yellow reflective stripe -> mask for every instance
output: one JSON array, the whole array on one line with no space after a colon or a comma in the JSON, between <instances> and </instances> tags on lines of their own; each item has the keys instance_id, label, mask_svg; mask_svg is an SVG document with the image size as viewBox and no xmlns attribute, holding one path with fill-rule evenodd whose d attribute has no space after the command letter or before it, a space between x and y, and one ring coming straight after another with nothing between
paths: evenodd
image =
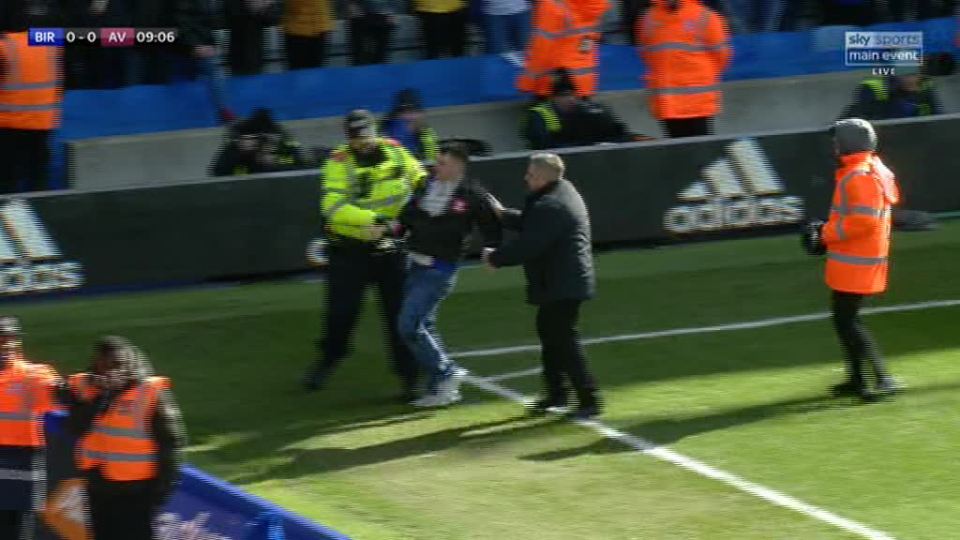
<instances>
[{"instance_id":1,"label":"yellow reflective stripe","mask_svg":"<svg viewBox=\"0 0 960 540\"><path fill-rule=\"evenodd\" d=\"M136 428L119 428L104 426L94 426L91 432L111 436L129 438L143 440L151 440L151 438L144 430Z\"/></svg>"},{"instance_id":2,"label":"yellow reflective stripe","mask_svg":"<svg viewBox=\"0 0 960 540\"><path fill-rule=\"evenodd\" d=\"M878 101L887 101L888 97L888 93L886 85L882 79L876 78L868 78L861 83L872 90L875 96Z\"/></svg>"},{"instance_id":3,"label":"yellow reflective stripe","mask_svg":"<svg viewBox=\"0 0 960 540\"><path fill-rule=\"evenodd\" d=\"M12 469L0 468L0 481L13 481L34 482L44 480L46 477L45 471L41 470L30 470Z\"/></svg>"},{"instance_id":4,"label":"yellow reflective stripe","mask_svg":"<svg viewBox=\"0 0 960 540\"><path fill-rule=\"evenodd\" d=\"M692 44L677 42L667 42L649 46L643 48L644 52L651 53L666 51L701 52L707 52L724 49L730 47L730 43L726 42L716 45Z\"/></svg>"},{"instance_id":5,"label":"yellow reflective stripe","mask_svg":"<svg viewBox=\"0 0 960 540\"><path fill-rule=\"evenodd\" d=\"M559 132L562 128L560 120L553 110L546 105L540 105L532 108L533 111L536 111L543 120L549 132Z\"/></svg>"},{"instance_id":6,"label":"yellow reflective stripe","mask_svg":"<svg viewBox=\"0 0 960 540\"><path fill-rule=\"evenodd\" d=\"M156 459L153 453L145 454L132 454L112 452L105 452L88 450L84 450L84 456L88 459L96 461L125 462L135 463L146 462L154 462Z\"/></svg>"},{"instance_id":7,"label":"yellow reflective stripe","mask_svg":"<svg viewBox=\"0 0 960 540\"><path fill-rule=\"evenodd\" d=\"M828 252L827 257L828 259L848 264L862 266L872 266L885 263L888 261L888 257L869 257L849 255L832 252Z\"/></svg>"},{"instance_id":8,"label":"yellow reflective stripe","mask_svg":"<svg viewBox=\"0 0 960 540\"><path fill-rule=\"evenodd\" d=\"M360 208L372 210L391 206L395 204L403 203L407 199L407 195L394 195L388 197L356 202L355 205Z\"/></svg>"},{"instance_id":9,"label":"yellow reflective stripe","mask_svg":"<svg viewBox=\"0 0 960 540\"><path fill-rule=\"evenodd\" d=\"M15 421L27 421L32 418L32 414L28 412L15 412L11 413L7 412L0 412L0 420Z\"/></svg>"},{"instance_id":10,"label":"yellow reflective stripe","mask_svg":"<svg viewBox=\"0 0 960 540\"><path fill-rule=\"evenodd\" d=\"M837 212L839 214L844 216L853 215L862 215L880 218L884 217L889 210L889 207L879 208L855 205L851 207L831 207L831 211Z\"/></svg>"},{"instance_id":11,"label":"yellow reflective stripe","mask_svg":"<svg viewBox=\"0 0 960 540\"><path fill-rule=\"evenodd\" d=\"M845 209L849 207L846 189L848 182L857 176L868 174L867 171L860 169L855 169L842 178L838 186L840 193L840 203L839 208ZM842 240L846 240L847 236L843 228L843 224L844 214L838 212L839 216L836 226L838 239Z\"/></svg>"},{"instance_id":12,"label":"yellow reflective stripe","mask_svg":"<svg viewBox=\"0 0 960 540\"><path fill-rule=\"evenodd\" d=\"M54 103L49 104L29 105L22 105L0 104L0 112L15 112L38 111L56 111L58 108L58 104Z\"/></svg>"},{"instance_id":13,"label":"yellow reflective stripe","mask_svg":"<svg viewBox=\"0 0 960 540\"><path fill-rule=\"evenodd\" d=\"M674 87L654 88L649 89L655 95L687 95L703 93L716 92L720 91L720 85L708 85L706 86Z\"/></svg>"}]
</instances>

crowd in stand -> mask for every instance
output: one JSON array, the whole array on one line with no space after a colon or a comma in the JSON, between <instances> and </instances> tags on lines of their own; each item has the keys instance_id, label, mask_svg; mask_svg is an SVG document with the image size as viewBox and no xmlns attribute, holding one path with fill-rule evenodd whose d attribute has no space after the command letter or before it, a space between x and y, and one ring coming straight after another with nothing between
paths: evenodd
<instances>
[{"instance_id":1,"label":"crowd in stand","mask_svg":"<svg viewBox=\"0 0 960 540\"><path fill-rule=\"evenodd\" d=\"M173 78L192 78L199 75L218 76L214 71L221 63L234 75L253 75L264 71L267 28L278 27L283 37L285 63L289 70L327 66L331 38L339 20L343 21L347 54L352 66L390 62L399 17L409 15L417 19L423 59L468 55L469 27L474 27L483 38L482 52L493 54L523 50L530 36L532 7L538 0L40 0L63 4L54 10L64 14L63 27L176 27L180 29L180 47L165 49L161 47L72 49L68 58L68 88L116 88L136 84L161 84ZM951 15L958 6L957 0L703 0L704 4L724 15L734 33L798 30L818 25L867 25L879 22L914 20ZM620 0L619 5L622 35L634 42L633 22L654 0ZM214 30L228 30L222 62L215 44Z\"/></svg>"}]
</instances>

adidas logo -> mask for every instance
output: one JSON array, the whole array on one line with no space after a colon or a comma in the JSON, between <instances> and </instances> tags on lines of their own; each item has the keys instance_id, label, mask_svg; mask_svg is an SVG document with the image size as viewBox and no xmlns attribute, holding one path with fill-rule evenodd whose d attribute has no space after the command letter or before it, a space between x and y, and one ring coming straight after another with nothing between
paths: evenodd
<instances>
[{"instance_id":1,"label":"adidas logo","mask_svg":"<svg viewBox=\"0 0 960 540\"><path fill-rule=\"evenodd\" d=\"M23 200L15 199L0 207L0 296L33 292L58 291L80 288L84 283L83 268L79 263L71 261L58 261L64 257L59 248L49 234L44 225L30 206Z\"/></svg>"},{"instance_id":2,"label":"adidas logo","mask_svg":"<svg viewBox=\"0 0 960 540\"><path fill-rule=\"evenodd\" d=\"M664 226L667 231L677 234L728 230L799 223L804 217L804 202L801 197L786 195L783 184L756 141L752 139L741 139L726 146L727 156L708 165L702 170L703 180L695 182L678 195L678 199L686 204L669 208L664 217Z\"/></svg>"}]
</instances>

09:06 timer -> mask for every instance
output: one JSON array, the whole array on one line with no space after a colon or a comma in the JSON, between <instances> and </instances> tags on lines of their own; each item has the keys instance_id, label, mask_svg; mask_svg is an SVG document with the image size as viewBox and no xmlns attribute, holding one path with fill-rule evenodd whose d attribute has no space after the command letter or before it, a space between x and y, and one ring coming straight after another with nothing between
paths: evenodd
<instances>
[{"instance_id":1,"label":"09:06 timer","mask_svg":"<svg viewBox=\"0 0 960 540\"><path fill-rule=\"evenodd\" d=\"M173 29L155 29L157 30L138 29L135 34L135 39L137 44L168 44L175 43L177 38L177 31Z\"/></svg>"}]
</instances>

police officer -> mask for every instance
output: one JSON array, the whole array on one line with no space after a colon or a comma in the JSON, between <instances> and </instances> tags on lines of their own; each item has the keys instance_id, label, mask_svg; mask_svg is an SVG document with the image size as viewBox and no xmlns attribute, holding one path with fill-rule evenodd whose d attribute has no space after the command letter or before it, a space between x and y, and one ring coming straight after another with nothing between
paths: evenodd
<instances>
[{"instance_id":1,"label":"police officer","mask_svg":"<svg viewBox=\"0 0 960 540\"><path fill-rule=\"evenodd\" d=\"M18 318L3 315L0 319L0 538L14 540L33 539L36 514L45 497L45 443L43 431L43 415L55 409L55 394L61 380L49 366L29 363L24 358L21 341L21 328Z\"/></svg>"},{"instance_id":2,"label":"police officer","mask_svg":"<svg viewBox=\"0 0 960 540\"><path fill-rule=\"evenodd\" d=\"M894 175L884 164L876 153L877 137L872 125L864 119L847 119L835 123L832 130L835 152L841 162L835 176L837 183L827 224L815 224L809 228L805 240L811 254L826 254L826 283L832 291L832 311L834 327L845 352L848 380L831 387L833 396L852 395L868 401L899 391L900 385L888 372L878 347L859 315L862 304L869 296L886 291L891 227L891 209L899 201L899 191ZM872 370L874 384L872 388L866 372L867 364Z\"/></svg>"},{"instance_id":3,"label":"police officer","mask_svg":"<svg viewBox=\"0 0 960 540\"><path fill-rule=\"evenodd\" d=\"M79 438L76 451L77 467L86 477L93 536L96 540L152 540L154 515L171 495L178 481L183 448L186 443L186 432L178 409L170 392L170 380L155 376L146 356L126 339L118 336L106 336L96 343L92 365L88 372L72 375L69 380L71 398L69 427Z\"/></svg>"},{"instance_id":4,"label":"police officer","mask_svg":"<svg viewBox=\"0 0 960 540\"><path fill-rule=\"evenodd\" d=\"M375 116L367 110L355 110L345 118L347 142L333 151L323 167L322 182L323 191L321 207L328 235L329 247L324 336L319 343L319 356L307 372L304 383L308 390L318 390L348 352L350 337L356 325L361 303L368 284L376 283L383 308L384 320L394 371L401 380L403 401L415 400L417 365L397 332L397 317L401 306L406 262L405 256L396 241L386 234L415 189L424 184L426 172L416 159L396 141L377 136Z\"/></svg>"},{"instance_id":5,"label":"police officer","mask_svg":"<svg viewBox=\"0 0 960 540\"><path fill-rule=\"evenodd\" d=\"M842 118L857 117L869 120L878 120L919 117L942 114L943 110L933 82L924 68L911 66L896 68L896 75L886 76L872 76L865 79L858 85L853 103L844 111Z\"/></svg>"}]
</instances>

